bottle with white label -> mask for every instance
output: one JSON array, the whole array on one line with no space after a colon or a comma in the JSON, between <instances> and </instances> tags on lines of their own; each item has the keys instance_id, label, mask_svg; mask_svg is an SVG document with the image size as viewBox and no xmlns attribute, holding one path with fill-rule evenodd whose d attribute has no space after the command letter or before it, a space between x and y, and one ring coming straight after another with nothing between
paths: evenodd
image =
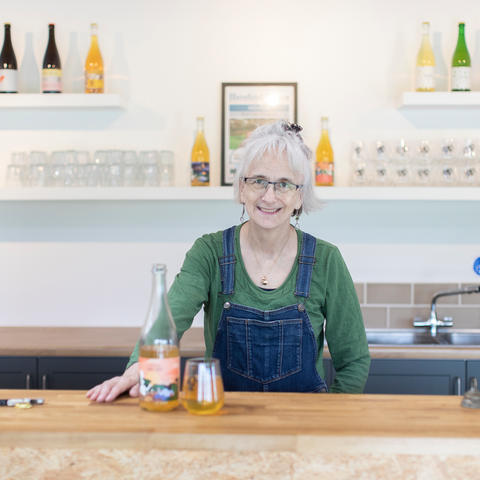
<instances>
[{"instance_id":1,"label":"bottle with white label","mask_svg":"<svg viewBox=\"0 0 480 480\"><path fill-rule=\"evenodd\" d=\"M465 25L462 21L458 26L458 38L457 43L452 60L451 83L451 91L471 91L471 61L465 39Z\"/></svg>"},{"instance_id":2,"label":"bottle with white label","mask_svg":"<svg viewBox=\"0 0 480 480\"><path fill-rule=\"evenodd\" d=\"M11 27L9 23L4 23L4 40L3 47L0 54L0 93L18 93L18 75L17 62L11 39L10 29Z\"/></svg>"},{"instance_id":3,"label":"bottle with white label","mask_svg":"<svg viewBox=\"0 0 480 480\"><path fill-rule=\"evenodd\" d=\"M49 37L47 46L43 60L42 71L42 93L62 93L62 74L60 58L55 41L55 24L49 24Z\"/></svg>"},{"instance_id":4,"label":"bottle with white label","mask_svg":"<svg viewBox=\"0 0 480 480\"><path fill-rule=\"evenodd\" d=\"M432 47L430 41L430 22L422 22L422 42L417 56L416 71L416 91L423 92L431 92L435 90L435 81L434 77L435 69L435 59Z\"/></svg>"}]
</instances>

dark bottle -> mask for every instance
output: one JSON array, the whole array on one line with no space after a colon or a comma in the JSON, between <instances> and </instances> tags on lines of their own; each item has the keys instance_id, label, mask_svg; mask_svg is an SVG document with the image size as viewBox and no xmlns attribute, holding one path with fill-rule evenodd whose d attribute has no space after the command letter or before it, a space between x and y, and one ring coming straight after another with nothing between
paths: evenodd
<instances>
[{"instance_id":1,"label":"dark bottle","mask_svg":"<svg viewBox=\"0 0 480 480\"><path fill-rule=\"evenodd\" d=\"M49 37L47 46L43 60L42 71L42 93L62 93L62 75L61 64L55 40L55 24L49 24Z\"/></svg>"},{"instance_id":2,"label":"dark bottle","mask_svg":"<svg viewBox=\"0 0 480 480\"><path fill-rule=\"evenodd\" d=\"M3 47L0 54L0 93L18 93L18 78L17 61L12 44L10 30L10 23L4 23L4 40Z\"/></svg>"}]
</instances>

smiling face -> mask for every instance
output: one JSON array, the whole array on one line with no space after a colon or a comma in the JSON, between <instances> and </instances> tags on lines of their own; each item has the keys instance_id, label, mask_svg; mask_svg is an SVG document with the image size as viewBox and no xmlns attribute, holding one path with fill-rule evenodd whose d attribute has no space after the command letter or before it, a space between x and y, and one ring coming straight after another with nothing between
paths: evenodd
<instances>
[{"instance_id":1,"label":"smiling face","mask_svg":"<svg viewBox=\"0 0 480 480\"><path fill-rule=\"evenodd\" d=\"M240 186L240 201L244 203L251 222L257 226L268 229L272 229L289 224L291 216L294 210L300 208L302 204L301 190L292 191L284 194L279 194L274 191L273 185L269 185L267 190L257 190L241 181ZM244 177L255 177L265 179L269 181L287 181L296 184L302 184L302 179L290 167L287 158L283 155L279 157L269 154L252 162Z\"/></svg>"}]
</instances>

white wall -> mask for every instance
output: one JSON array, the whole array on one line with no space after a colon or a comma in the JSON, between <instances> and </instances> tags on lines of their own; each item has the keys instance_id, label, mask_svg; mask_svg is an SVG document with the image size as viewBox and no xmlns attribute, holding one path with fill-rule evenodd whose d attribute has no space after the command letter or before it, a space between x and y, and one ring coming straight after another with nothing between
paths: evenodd
<instances>
[{"instance_id":1,"label":"white wall","mask_svg":"<svg viewBox=\"0 0 480 480\"><path fill-rule=\"evenodd\" d=\"M405 0L399 3L387 0L328 1L318 0L183 0L92 1L26 0L1 6L2 20L12 22L14 48L20 65L24 54L26 33L32 33L37 62L43 58L49 21L57 24L57 44L65 67L86 56L89 22L98 21L106 72L107 91L122 91L128 101L125 111L0 111L0 176L13 150L80 148L172 149L176 157L176 185L188 185L189 157L197 115L205 115L207 139L211 150L213 184L220 184L221 82L298 81L298 117L307 143L315 149L322 115L330 116L338 185L348 184L350 143L353 139L441 138L447 135L480 138L480 110L419 111L407 112L397 108L401 92L412 89L415 58L419 43L421 21L429 20L443 56L437 56L440 84L447 85L447 68L456 42L457 20L467 21L467 40L472 59L480 68L480 4L474 0ZM239 209L231 202L220 206L201 201L198 205L145 202L46 204L4 202L0 207L0 294L0 325L136 325L142 322L150 289L149 267L154 261L168 262L171 281L187 247L200 233L224 228L238 221ZM304 228L341 246L356 281L476 281L470 265L480 253L479 208L471 203L400 206L396 204L353 203L333 205L303 221ZM78 54L71 54L72 33L76 34ZM475 86L480 90L480 69L475 69ZM65 75L71 77L75 68L66 68Z\"/></svg>"}]
</instances>

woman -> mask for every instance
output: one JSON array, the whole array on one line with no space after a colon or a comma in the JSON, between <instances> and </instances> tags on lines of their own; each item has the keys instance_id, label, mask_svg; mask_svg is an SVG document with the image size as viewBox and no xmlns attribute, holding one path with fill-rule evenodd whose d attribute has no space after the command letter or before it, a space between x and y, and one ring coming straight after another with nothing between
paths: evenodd
<instances>
[{"instance_id":1,"label":"woman","mask_svg":"<svg viewBox=\"0 0 480 480\"><path fill-rule=\"evenodd\" d=\"M235 196L243 206L240 225L199 238L187 254L183 265L168 294L170 306L180 337L191 325L193 318L203 305L205 312L204 331L207 355L220 358L225 390L264 391L326 392L322 356L325 335L336 372L330 392L361 393L366 382L370 360L362 316L353 283L339 251L335 246L306 234L297 228L301 213L313 210L317 204L312 185L311 162L312 155L299 133L302 127L282 121L258 127L242 145L243 163L238 172L234 184ZM124 374L91 389L86 395L93 401L111 401L127 389L132 396L138 396L138 343ZM294 227L289 223L293 216L296 222ZM246 212L249 221L243 221Z\"/></svg>"}]
</instances>

